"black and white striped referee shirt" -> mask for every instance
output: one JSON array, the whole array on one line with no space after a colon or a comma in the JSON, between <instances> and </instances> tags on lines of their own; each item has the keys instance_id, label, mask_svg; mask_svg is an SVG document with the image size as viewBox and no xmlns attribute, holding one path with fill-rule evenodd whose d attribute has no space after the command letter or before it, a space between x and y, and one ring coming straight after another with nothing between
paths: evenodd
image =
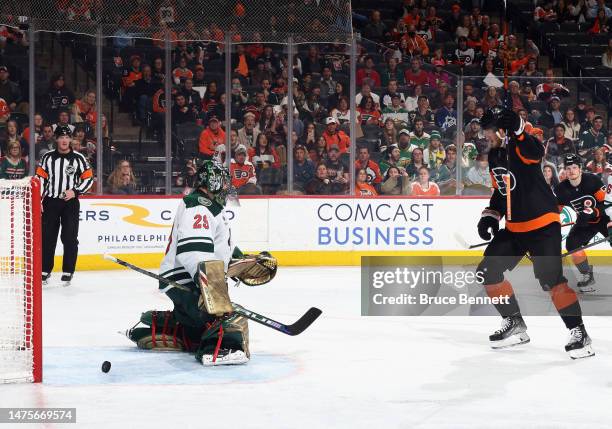
<instances>
[{"instance_id":1,"label":"black and white striped referee shirt","mask_svg":"<svg viewBox=\"0 0 612 429\"><path fill-rule=\"evenodd\" d=\"M36 175L40 178L42 187L42 197L58 198L62 198L62 194L68 190L73 190L77 196L88 191L93 183L93 171L86 158L81 154L72 150L65 154L61 154L55 149L44 154L36 171Z\"/></svg>"}]
</instances>

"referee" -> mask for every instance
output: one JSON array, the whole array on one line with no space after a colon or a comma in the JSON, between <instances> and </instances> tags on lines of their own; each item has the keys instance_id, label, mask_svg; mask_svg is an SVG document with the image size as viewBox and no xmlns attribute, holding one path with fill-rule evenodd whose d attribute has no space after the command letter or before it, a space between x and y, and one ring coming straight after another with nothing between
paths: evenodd
<instances>
[{"instance_id":1,"label":"referee","mask_svg":"<svg viewBox=\"0 0 612 429\"><path fill-rule=\"evenodd\" d=\"M61 224L61 239L64 248L62 281L65 287L69 285L75 270L78 251L79 203L78 196L88 191L93 184L93 172L86 158L81 154L72 150L70 145L72 138L71 130L66 126L58 125L55 130L56 148L44 154L36 171L41 183L43 201L42 232L43 249L42 274L43 284L47 284L53 267L58 234Z\"/></svg>"}]
</instances>

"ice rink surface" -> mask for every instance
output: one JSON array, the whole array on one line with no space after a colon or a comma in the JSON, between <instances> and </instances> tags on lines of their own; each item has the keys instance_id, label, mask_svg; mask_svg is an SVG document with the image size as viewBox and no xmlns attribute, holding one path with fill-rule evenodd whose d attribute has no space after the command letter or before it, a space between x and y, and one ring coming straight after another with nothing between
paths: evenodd
<instances>
[{"instance_id":1,"label":"ice rink surface","mask_svg":"<svg viewBox=\"0 0 612 429\"><path fill-rule=\"evenodd\" d=\"M156 353L137 350L134 344L118 333L134 325L143 311L171 309L171 301L157 291L156 282L131 271L77 273L71 287L44 290L44 384L0 385L0 407L77 407L77 427L98 428L376 428L610 428L612 424L612 344L612 319L592 316L586 320L597 356L574 362L562 351L568 335L559 317L526 317L531 343L515 350L493 351L487 345L487 335L500 326L497 317L360 317L359 268L281 268L273 283L259 288L238 287L230 290L233 301L290 324L311 306L322 308L323 314L305 333L292 338L251 322L251 362L241 367L203 368L191 355L179 353ZM112 361L112 370L106 375L99 370L103 361ZM46 425L42 427L75 427L71 425Z\"/></svg>"}]
</instances>

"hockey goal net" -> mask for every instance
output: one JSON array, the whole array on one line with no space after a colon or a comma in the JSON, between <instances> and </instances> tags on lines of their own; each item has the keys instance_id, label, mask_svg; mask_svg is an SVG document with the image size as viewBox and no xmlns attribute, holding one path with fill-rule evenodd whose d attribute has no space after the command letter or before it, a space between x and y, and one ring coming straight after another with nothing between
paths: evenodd
<instances>
[{"instance_id":1,"label":"hockey goal net","mask_svg":"<svg viewBox=\"0 0 612 429\"><path fill-rule=\"evenodd\" d=\"M42 378L41 293L41 218L40 185L37 179L27 178L20 180L0 180L0 383L27 382L40 382Z\"/></svg>"}]
</instances>

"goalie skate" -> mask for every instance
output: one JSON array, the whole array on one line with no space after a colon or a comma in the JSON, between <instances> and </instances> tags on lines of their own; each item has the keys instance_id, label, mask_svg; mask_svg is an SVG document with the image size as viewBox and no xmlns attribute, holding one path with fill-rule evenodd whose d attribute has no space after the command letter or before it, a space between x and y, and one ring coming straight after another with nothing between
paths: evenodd
<instances>
[{"instance_id":1,"label":"goalie skate","mask_svg":"<svg viewBox=\"0 0 612 429\"><path fill-rule=\"evenodd\" d=\"M216 360L213 359L213 354L206 354L202 356L202 365L205 366L237 365L246 363L250 360L242 350L220 349L217 356Z\"/></svg>"},{"instance_id":2,"label":"goalie skate","mask_svg":"<svg viewBox=\"0 0 612 429\"><path fill-rule=\"evenodd\" d=\"M526 325L521 316L511 316L509 317L503 318L501 328L493 333L489 338L492 348L497 349L506 348L530 342L530 339L526 331Z\"/></svg>"},{"instance_id":3,"label":"goalie skate","mask_svg":"<svg viewBox=\"0 0 612 429\"><path fill-rule=\"evenodd\" d=\"M595 354L591 345L591 340L584 327L584 324L570 330L570 337L568 343L565 347L566 351L572 359L579 359L594 356Z\"/></svg>"}]
</instances>

